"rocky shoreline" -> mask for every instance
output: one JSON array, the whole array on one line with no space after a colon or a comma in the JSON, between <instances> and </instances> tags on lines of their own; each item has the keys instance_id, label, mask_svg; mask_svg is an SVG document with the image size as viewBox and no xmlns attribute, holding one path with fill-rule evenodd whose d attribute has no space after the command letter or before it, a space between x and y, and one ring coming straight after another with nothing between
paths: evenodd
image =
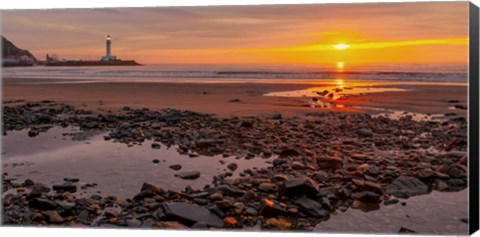
<instances>
[{"instance_id":1,"label":"rocky shoreline","mask_svg":"<svg viewBox=\"0 0 480 237\"><path fill-rule=\"evenodd\" d=\"M352 208L368 211L379 208L381 203L394 205L411 196L427 194L432 190L447 191L458 191L467 187L467 123L464 117L450 115L439 121L414 121L408 116L395 120L358 113L321 112L308 114L304 117L284 117L280 114L255 117L232 117L221 119L211 115L171 109L157 111L124 107L121 111L87 111L51 101L32 102L20 101L4 101L3 110L3 132L7 137L9 131L28 129L28 135L34 137L55 126L68 127L79 127L85 134L68 135L73 139L88 139L88 133L99 131L108 133L103 139L133 146L149 141L154 142L151 149L157 149L161 146L174 146L180 154L191 157L219 155L255 159L272 157L272 165L267 168L242 170L239 178L232 178L232 172L219 173L214 179L213 183L197 190L188 186L182 191L166 190L153 184L145 183L134 197L125 200L110 196L93 195L89 198L76 197L77 179L67 179L62 183L50 187L29 179L19 182L3 172L2 223L6 225L44 225L187 229L192 228L236 228L247 229L312 230L318 222L328 220L330 214ZM178 178L196 179L202 171L187 173L179 171ZM228 166L229 170L236 170L236 165Z\"/></svg>"}]
</instances>

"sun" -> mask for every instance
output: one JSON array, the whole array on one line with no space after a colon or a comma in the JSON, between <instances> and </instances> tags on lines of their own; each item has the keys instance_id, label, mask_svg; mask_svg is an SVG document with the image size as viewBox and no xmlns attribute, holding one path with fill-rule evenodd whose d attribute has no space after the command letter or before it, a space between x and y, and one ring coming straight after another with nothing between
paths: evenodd
<instances>
[{"instance_id":1,"label":"sun","mask_svg":"<svg viewBox=\"0 0 480 237\"><path fill-rule=\"evenodd\" d=\"M341 43L339 44L333 45L334 48L338 50L344 50L350 47L350 45Z\"/></svg>"}]
</instances>

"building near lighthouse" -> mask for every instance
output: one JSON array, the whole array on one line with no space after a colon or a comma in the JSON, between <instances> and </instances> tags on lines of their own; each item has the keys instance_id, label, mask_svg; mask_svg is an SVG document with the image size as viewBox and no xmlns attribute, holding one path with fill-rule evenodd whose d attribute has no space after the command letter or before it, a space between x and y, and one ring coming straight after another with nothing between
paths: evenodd
<instances>
[{"instance_id":1,"label":"building near lighthouse","mask_svg":"<svg viewBox=\"0 0 480 237\"><path fill-rule=\"evenodd\" d=\"M112 47L111 49L112 41L110 35L107 35L106 42L106 51L105 56L102 56L100 60L69 60L65 59L59 60L56 55L51 55L47 54L47 58L43 65L48 66L136 66L140 64L133 60L122 60L116 56L112 55Z\"/></svg>"},{"instance_id":2,"label":"building near lighthouse","mask_svg":"<svg viewBox=\"0 0 480 237\"><path fill-rule=\"evenodd\" d=\"M111 52L111 45L112 43L110 35L107 35L106 42L106 55L101 58L101 61L116 61L121 60L116 56L112 55Z\"/></svg>"}]
</instances>

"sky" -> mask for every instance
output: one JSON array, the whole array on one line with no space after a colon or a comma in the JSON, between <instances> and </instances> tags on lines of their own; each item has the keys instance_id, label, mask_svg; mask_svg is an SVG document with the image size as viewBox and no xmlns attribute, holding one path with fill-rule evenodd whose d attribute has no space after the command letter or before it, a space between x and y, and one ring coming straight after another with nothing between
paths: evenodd
<instances>
[{"instance_id":1,"label":"sky","mask_svg":"<svg viewBox=\"0 0 480 237\"><path fill-rule=\"evenodd\" d=\"M431 3L337 4L244 6L133 8L40 10L18 10L2 11L2 35L21 48L28 49L39 59L44 59L46 53L55 54L62 58L71 59L96 60L105 54L105 38L108 33L112 38L112 53L122 59L132 59L145 64L276 64L335 65L343 67L347 65L400 64L404 63L425 64L460 63L465 65L468 61L468 2L439 2Z\"/></svg>"}]
</instances>

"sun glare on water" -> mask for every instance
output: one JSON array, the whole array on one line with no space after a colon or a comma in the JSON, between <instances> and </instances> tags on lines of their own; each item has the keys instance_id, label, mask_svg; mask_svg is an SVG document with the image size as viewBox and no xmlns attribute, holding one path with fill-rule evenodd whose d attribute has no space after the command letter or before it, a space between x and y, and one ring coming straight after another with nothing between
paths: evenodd
<instances>
[{"instance_id":1,"label":"sun glare on water","mask_svg":"<svg viewBox=\"0 0 480 237\"><path fill-rule=\"evenodd\" d=\"M350 47L350 45L344 44L340 43L342 44L339 44L333 45L334 48L338 50L344 50Z\"/></svg>"}]
</instances>

